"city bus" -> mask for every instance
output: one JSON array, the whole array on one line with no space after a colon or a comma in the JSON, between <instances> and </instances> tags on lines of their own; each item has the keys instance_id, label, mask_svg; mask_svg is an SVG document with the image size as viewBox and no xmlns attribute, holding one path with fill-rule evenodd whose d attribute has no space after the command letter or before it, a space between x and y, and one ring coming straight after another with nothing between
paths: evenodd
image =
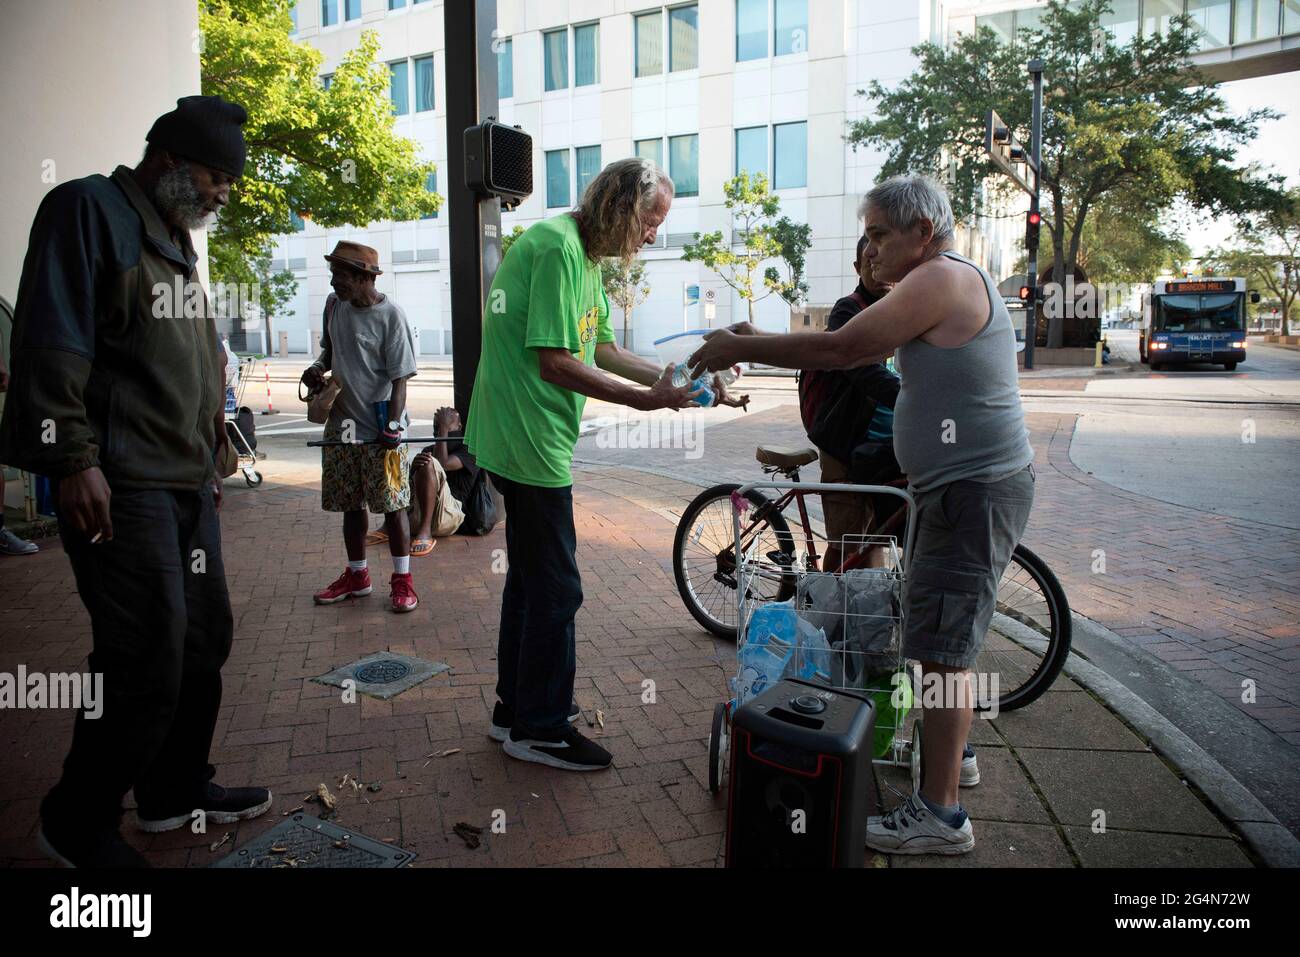
<instances>
[{"instance_id":1,"label":"city bus","mask_svg":"<svg viewBox=\"0 0 1300 957\"><path fill-rule=\"evenodd\" d=\"M1155 371L1167 366L1194 363L1221 364L1230 372L1246 357L1246 280L1241 278L1187 278L1156 280L1144 304L1142 330L1139 337L1140 359Z\"/></svg>"}]
</instances>

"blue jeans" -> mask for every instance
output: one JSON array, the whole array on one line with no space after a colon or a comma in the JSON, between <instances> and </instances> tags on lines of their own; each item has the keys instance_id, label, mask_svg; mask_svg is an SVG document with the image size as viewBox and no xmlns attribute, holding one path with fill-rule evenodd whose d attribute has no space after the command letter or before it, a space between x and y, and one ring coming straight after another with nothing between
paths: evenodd
<instances>
[{"instance_id":1,"label":"blue jeans","mask_svg":"<svg viewBox=\"0 0 1300 957\"><path fill-rule=\"evenodd\" d=\"M491 473L491 479L505 499L508 569L503 595L498 650L498 698L514 716L514 727L524 737L553 737L567 730L576 669L574 617L583 600L580 576L576 560L576 536L573 514L572 487L550 488L522 484Z\"/></svg>"}]
</instances>

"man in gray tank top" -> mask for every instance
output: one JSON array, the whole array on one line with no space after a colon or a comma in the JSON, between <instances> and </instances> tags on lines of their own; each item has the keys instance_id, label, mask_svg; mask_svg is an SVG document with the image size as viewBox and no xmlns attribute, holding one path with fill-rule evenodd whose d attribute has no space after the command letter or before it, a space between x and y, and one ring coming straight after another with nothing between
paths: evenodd
<instances>
[{"instance_id":1,"label":"man in gray tank top","mask_svg":"<svg viewBox=\"0 0 1300 957\"><path fill-rule=\"evenodd\" d=\"M892 811L867 822L867 846L890 854L962 854L974 849L973 828L958 799L958 787L979 783L975 754L966 742L973 716L974 693L968 680L994 611L998 583L1027 524L1033 498L1033 460L1019 395L1014 333L1009 316L988 273L951 250L955 223L947 196L937 184L923 176L896 176L875 186L862 201L868 257L875 280L894 283L893 291L836 331L782 335L751 334L753 328L718 330L689 361L698 373L746 361L799 369L852 368L895 354L902 381L894 418L895 450L917 504L917 535L907 570L904 618L904 653L922 664L925 699L925 742L921 790Z\"/></svg>"}]
</instances>

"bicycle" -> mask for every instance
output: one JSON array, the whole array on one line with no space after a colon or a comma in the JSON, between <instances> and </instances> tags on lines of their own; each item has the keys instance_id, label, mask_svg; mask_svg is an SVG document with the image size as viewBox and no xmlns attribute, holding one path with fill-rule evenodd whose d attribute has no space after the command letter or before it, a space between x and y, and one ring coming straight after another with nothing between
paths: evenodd
<instances>
[{"instance_id":1,"label":"bicycle","mask_svg":"<svg viewBox=\"0 0 1300 957\"><path fill-rule=\"evenodd\" d=\"M1069 606L1061 584L1043 559L1019 543L999 583L994 620L973 668L978 688L997 687L997 702L980 701L977 711L1011 711L1028 705L1048 689L1059 674L1069 654L1072 633ZM737 483L723 483L704 490L690 503L679 521L673 545L673 570L680 596L696 621L716 636L736 641L737 571L733 494L743 487ZM745 496L751 506L742 516L741 552L766 555L775 567L786 570L748 579L747 599L785 601L794 595L799 572L820 570L817 542L827 539L813 530L803 490L790 488L775 500L754 489ZM755 455L765 474L778 474L799 483L799 469L819 459L817 450L759 446ZM905 517L900 509L864 532L869 536L898 536ZM846 556L835 572L863 567L873 561L876 550L870 547ZM801 553L784 513L792 503L797 506L803 548ZM904 488L907 479L901 478L886 484Z\"/></svg>"}]
</instances>

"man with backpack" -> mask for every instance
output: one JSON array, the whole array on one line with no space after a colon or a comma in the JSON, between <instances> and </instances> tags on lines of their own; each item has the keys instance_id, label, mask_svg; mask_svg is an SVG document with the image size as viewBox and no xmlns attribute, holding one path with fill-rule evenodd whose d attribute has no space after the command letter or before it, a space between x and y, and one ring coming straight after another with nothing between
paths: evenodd
<instances>
[{"instance_id":1,"label":"man with backpack","mask_svg":"<svg viewBox=\"0 0 1300 957\"><path fill-rule=\"evenodd\" d=\"M829 483L879 484L896 478L900 473L892 452L893 410L899 391L899 378L881 361L845 370L805 370L799 377L800 412L807 434L820 453L821 481ZM840 547L845 536L862 535L873 517L872 502L864 495L849 493L822 495L828 543L824 568L836 570L845 558ZM858 239L853 266L859 280L855 291L837 301L827 320L827 331L834 332L887 293L891 285L876 280L863 253L868 239L864 236Z\"/></svg>"}]
</instances>

